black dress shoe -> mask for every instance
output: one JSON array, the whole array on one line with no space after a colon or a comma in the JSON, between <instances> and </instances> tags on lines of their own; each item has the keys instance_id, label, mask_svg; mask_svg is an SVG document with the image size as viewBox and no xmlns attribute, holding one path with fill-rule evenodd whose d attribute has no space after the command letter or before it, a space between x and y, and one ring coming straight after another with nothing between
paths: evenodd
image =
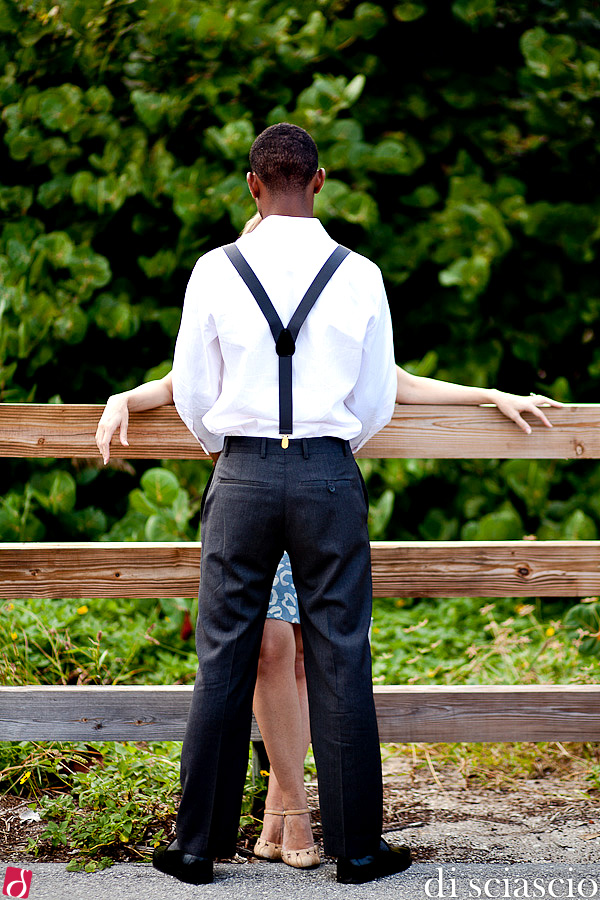
<instances>
[{"instance_id":1,"label":"black dress shoe","mask_svg":"<svg viewBox=\"0 0 600 900\"><path fill-rule=\"evenodd\" d=\"M181 881L193 885L213 883L213 862L211 858L196 856L183 851L179 847L176 840L168 847L160 847L154 850L152 863L154 867L163 873L171 875Z\"/></svg>"},{"instance_id":2,"label":"black dress shoe","mask_svg":"<svg viewBox=\"0 0 600 900\"><path fill-rule=\"evenodd\" d=\"M359 858L339 857L337 863L337 882L347 884L361 884L406 870L411 864L412 859L410 848L406 846L391 846L382 838L378 849L374 854Z\"/></svg>"}]
</instances>

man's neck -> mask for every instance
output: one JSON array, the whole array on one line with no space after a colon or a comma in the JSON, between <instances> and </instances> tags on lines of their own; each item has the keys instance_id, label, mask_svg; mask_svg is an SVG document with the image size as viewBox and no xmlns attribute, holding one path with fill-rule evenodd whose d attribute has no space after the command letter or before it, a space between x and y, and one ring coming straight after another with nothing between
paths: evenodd
<instances>
[{"instance_id":1,"label":"man's neck","mask_svg":"<svg viewBox=\"0 0 600 900\"><path fill-rule=\"evenodd\" d=\"M278 195L263 199L261 212L264 220L267 216L275 215L293 217L313 218L314 212L314 194L310 193L308 196L304 194L294 194Z\"/></svg>"}]
</instances>

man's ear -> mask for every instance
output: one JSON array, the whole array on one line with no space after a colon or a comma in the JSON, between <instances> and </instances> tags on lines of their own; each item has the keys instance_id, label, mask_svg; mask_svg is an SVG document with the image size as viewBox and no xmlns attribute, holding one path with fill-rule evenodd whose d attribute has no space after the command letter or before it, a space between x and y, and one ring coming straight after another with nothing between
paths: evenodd
<instances>
[{"instance_id":1,"label":"man's ear","mask_svg":"<svg viewBox=\"0 0 600 900\"><path fill-rule=\"evenodd\" d=\"M321 190L324 184L326 176L325 168L319 168L315 176L314 183L314 194L318 194Z\"/></svg>"},{"instance_id":2,"label":"man's ear","mask_svg":"<svg viewBox=\"0 0 600 900\"><path fill-rule=\"evenodd\" d=\"M258 178L254 172L248 172L246 178L249 189L252 196L254 200L257 200L260 195L260 182Z\"/></svg>"}]
</instances>

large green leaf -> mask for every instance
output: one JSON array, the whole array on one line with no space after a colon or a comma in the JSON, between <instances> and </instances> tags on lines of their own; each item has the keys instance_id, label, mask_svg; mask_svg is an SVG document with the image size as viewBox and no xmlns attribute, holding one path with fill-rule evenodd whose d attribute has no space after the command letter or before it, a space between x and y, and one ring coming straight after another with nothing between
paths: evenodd
<instances>
[{"instance_id":1,"label":"large green leaf","mask_svg":"<svg viewBox=\"0 0 600 900\"><path fill-rule=\"evenodd\" d=\"M567 75L570 61L576 50L576 41L571 35L550 35L540 26L524 33L521 38L521 48L527 64L534 74L541 78L546 79L562 75Z\"/></svg>"},{"instance_id":2,"label":"large green leaf","mask_svg":"<svg viewBox=\"0 0 600 900\"><path fill-rule=\"evenodd\" d=\"M146 523L145 532L145 539L149 541L176 541L181 540L182 536L172 515L164 511L151 516Z\"/></svg>"},{"instance_id":3,"label":"large green leaf","mask_svg":"<svg viewBox=\"0 0 600 900\"><path fill-rule=\"evenodd\" d=\"M237 160L247 156L256 135L251 122L245 119L229 122L220 129L214 127L207 129L206 134L207 139L221 152L226 159Z\"/></svg>"},{"instance_id":4,"label":"large green leaf","mask_svg":"<svg viewBox=\"0 0 600 900\"><path fill-rule=\"evenodd\" d=\"M477 521L472 521L465 524L461 531L461 539L469 541L496 541L517 540L523 538L523 525L519 515L510 502L505 502L495 511L484 516Z\"/></svg>"},{"instance_id":5,"label":"large green leaf","mask_svg":"<svg viewBox=\"0 0 600 900\"><path fill-rule=\"evenodd\" d=\"M564 626L572 640L576 641L580 652L585 655L600 658L600 602L585 602L571 608L564 618Z\"/></svg>"},{"instance_id":6,"label":"large green leaf","mask_svg":"<svg viewBox=\"0 0 600 900\"><path fill-rule=\"evenodd\" d=\"M180 486L177 477L171 472L166 469L155 467L146 471L142 477L141 482L142 488L150 501L160 507L168 507L172 505L176 498L180 490Z\"/></svg>"},{"instance_id":7,"label":"large green leaf","mask_svg":"<svg viewBox=\"0 0 600 900\"><path fill-rule=\"evenodd\" d=\"M132 92L131 97L134 108L140 120L152 132L156 132L165 121L170 129L176 126L185 112L186 101L179 97L171 95L154 93L137 89Z\"/></svg>"},{"instance_id":8,"label":"large green leaf","mask_svg":"<svg viewBox=\"0 0 600 900\"><path fill-rule=\"evenodd\" d=\"M394 502L394 492L387 488L376 501L371 501L369 508L369 532L372 540L382 536L393 512Z\"/></svg>"},{"instance_id":9,"label":"large green leaf","mask_svg":"<svg viewBox=\"0 0 600 900\"><path fill-rule=\"evenodd\" d=\"M39 476L33 479L35 497L44 508L55 514L73 510L76 500L76 482L71 474L63 470L59 470Z\"/></svg>"},{"instance_id":10,"label":"large green leaf","mask_svg":"<svg viewBox=\"0 0 600 900\"><path fill-rule=\"evenodd\" d=\"M411 22L421 17L426 13L427 9L426 5L422 3L412 2L400 2L394 8L394 16L401 21L406 22Z\"/></svg>"},{"instance_id":11,"label":"large green leaf","mask_svg":"<svg viewBox=\"0 0 600 900\"><path fill-rule=\"evenodd\" d=\"M596 524L593 519L581 510L577 509L568 517L564 524L562 531L563 538L566 540L596 540L598 537L598 530Z\"/></svg>"},{"instance_id":12,"label":"large green leaf","mask_svg":"<svg viewBox=\"0 0 600 900\"><path fill-rule=\"evenodd\" d=\"M83 92L79 86L66 83L55 88L51 88L40 94L39 109L40 119L48 129L69 132L73 129L84 112L83 101Z\"/></svg>"}]
</instances>

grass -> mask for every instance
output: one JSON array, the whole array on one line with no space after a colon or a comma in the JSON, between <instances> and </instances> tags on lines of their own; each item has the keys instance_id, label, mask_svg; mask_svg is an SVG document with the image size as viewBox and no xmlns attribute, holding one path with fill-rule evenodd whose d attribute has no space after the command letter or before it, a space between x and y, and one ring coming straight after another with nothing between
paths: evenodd
<instances>
[{"instance_id":1,"label":"grass","mask_svg":"<svg viewBox=\"0 0 600 900\"><path fill-rule=\"evenodd\" d=\"M33 599L2 604L0 620L0 678L5 685L34 684L168 684L193 682L197 663L192 633L185 625L191 602L184 600L133 600L93 599L85 601Z\"/></svg>"},{"instance_id":2,"label":"grass","mask_svg":"<svg viewBox=\"0 0 600 900\"><path fill-rule=\"evenodd\" d=\"M476 684L591 683L598 680L600 666L596 655L583 656L578 649L581 641L563 627L560 605L501 598L491 601L476 598L426 599L413 600L400 598L381 600L375 603L372 636L374 683L379 684Z\"/></svg>"}]
</instances>

